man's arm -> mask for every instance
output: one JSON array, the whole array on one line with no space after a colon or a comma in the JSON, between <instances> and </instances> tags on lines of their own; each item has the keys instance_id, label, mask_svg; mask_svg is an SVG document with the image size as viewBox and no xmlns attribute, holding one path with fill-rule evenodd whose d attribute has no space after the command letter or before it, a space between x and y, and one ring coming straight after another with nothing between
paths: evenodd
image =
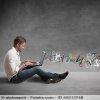
<instances>
[{"instance_id":1,"label":"man's arm","mask_svg":"<svg viewBox=\"0 0 100 100\"><path fill-rule=\"evenodd\" d=\"M21 70L25 68L26 67L25 62L21 62L21 64L19 66L19 70Z\"/></svg>"},{"instance_id":2,"label":"man's arm","mask_svg":"<svg viewBox=\"0 0 100 100\"><path fill-rule=\"evenodd\" d=\"M36 63L37 62L30 61L32 60L29 60L21 62L20 67L19 65L19 70L25 69L24 68L32 65Z\"/></svg>"}]
</instances>

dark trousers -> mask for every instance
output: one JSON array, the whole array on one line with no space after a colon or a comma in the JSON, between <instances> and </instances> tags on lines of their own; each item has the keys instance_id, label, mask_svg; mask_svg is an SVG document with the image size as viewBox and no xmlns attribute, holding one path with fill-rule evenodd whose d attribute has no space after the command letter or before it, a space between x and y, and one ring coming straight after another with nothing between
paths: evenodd
<instances>
[{"instance_id":1,"label":"dark trousers","mask_svg":"<svg viewBox=\"0 0 100 100\"><path fill-rule=\"evenodd\" d=\"M39 76L45 81L48 79L53 79L59 75L56 73L47 72L37 67L30 67L32 68L25 69L21 71L19 71L16 75L11 78L10 82L14 83L18 83L23 81L35 75L36 74Z\"/></svg>"}]
</instances>

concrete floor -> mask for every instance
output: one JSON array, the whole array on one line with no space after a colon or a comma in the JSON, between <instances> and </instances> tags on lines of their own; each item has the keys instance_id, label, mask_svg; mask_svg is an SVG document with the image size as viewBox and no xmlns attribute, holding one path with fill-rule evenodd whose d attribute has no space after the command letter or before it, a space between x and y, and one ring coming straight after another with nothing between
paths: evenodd
<instances>
[{"instance_id":1,"label":"concrete floor","mask_svg":"<svg viewBox=\"0 0 100 100\"><path fill-rule=\"evenodd\" d=\"M51 63L47 66L45 65L47 65L45 62L44 64L41 68L47 71L56 72L61 73L66 71L67 69L70 72L67 78L58 83L52 84L47 84L42 81L38 76L35 76L21 83L17 84L12 84L7 81L6 77L4 72L0 72L0 94L2 95L6 94L7 95L13 94L12 95L30 95L61 95L100 95L100 72L92 71L90 73L89 69L86 73L86 68L78 68L78 66L75 66L75 64L72 65L72 63L68 68L68 65L64 66L64 64L56 63ZM77 72L73 70L72 72L72 69L75 69L76 67ZM83 73L82 71L83 69Z\"/></svg>"},{"instance_id":2,"label":"concrete floor","mask_svg":"<svg viewBox=\"0 0 100 100\"><path fill-rule=\"evenodd\" d=\"M53 84L47 84L41 81L41 79L36 76L35 77L28 80L24 82L18 84L14 84L8 83L5 77L0 75L1 76L0 79L0 94L2 95L6 94L7 95L17 95L15 94L21 95L19 94L24 95L60 95L58 94L63 95L100 95L100 78L97 76L100 76L100 73L98 72L70 72L69 76L64 80L61 81L61 82Z\"/></svg>"}]
</instances>

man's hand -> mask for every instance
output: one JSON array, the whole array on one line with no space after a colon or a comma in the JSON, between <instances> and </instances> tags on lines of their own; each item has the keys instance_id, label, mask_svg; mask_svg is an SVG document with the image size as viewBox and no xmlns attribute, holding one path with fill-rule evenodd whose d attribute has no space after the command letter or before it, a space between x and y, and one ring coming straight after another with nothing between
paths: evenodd
<instances>
[{"instance_id":1,"label":"man's hand","mask_svg":"<svg viewBox=\"0 0 100 100\"><path fill-rule=\"evenodd\" d=\"M24 64L27 66L29 65L33 65L37 63L31 60L26 60Z\"/></svg>"},{"instance_id":2,"label":"man's hand","mask_svg":"<svg viewBox=\"0 0 100 100\"><path fill-rule=\"evenodd\" d=\"M21 70L26 67L29 66L36 64L38 62L35 62L31 60L25 60L27 61L23 61L20 65L20 70Z\"/></svg>"}]
</instances>

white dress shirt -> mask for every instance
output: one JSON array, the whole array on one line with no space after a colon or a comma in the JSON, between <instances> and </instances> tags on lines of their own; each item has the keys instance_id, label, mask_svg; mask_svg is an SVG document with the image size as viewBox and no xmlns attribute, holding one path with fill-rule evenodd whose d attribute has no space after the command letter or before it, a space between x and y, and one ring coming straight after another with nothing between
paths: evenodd
<instances>
[{"instance_id":1,"label":"white dress shirt","mask_svg":"<svg viewBox=\"0 0 100 100\"><path fill-rule=\"evenodd\" d=\"M19 69L19 66L21 62L20 59L19 51L18 53L14 47L11 47L13 48L9 50L6 55L4 61L4 66L7 77L10 82L10 80L11 78L18 73Z\"/></svg>"}]
</instances>

